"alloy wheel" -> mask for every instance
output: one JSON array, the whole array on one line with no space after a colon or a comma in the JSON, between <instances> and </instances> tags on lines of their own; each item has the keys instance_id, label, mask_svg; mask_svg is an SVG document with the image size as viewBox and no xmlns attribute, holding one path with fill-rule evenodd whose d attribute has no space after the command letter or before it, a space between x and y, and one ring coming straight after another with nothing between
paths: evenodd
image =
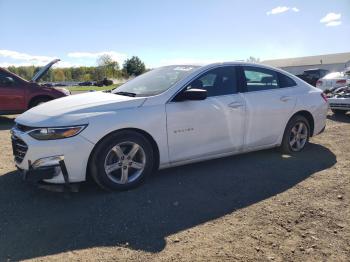
<instances>
[{"instance_id":1,"label":"alloy wheel","mask_svg":"<svg viewBox=\"0 0 350 262\"><path fill-rule=\"evenodd\" d=\"M126 184L130 183L134 181L141 176L146 164L146 155L143 149L139 144L132 142L121 142L111 148L108 152L105 158L104 165L104 169L109 179L118 184Z\"/></svg>"},{"instance_id":2,"label":"alloy wheel","mask_svg":"<svg viewBox=\"0 0 350 262\"><path fill-rule=\"evenodd\" d=\"M308 129L307 125L303 122L299 121L301 122L297 122L291 130L289 139L289 143L292 150L296 152L302 150L306 143L308 138Z\"/></svg>"}]
</instances>

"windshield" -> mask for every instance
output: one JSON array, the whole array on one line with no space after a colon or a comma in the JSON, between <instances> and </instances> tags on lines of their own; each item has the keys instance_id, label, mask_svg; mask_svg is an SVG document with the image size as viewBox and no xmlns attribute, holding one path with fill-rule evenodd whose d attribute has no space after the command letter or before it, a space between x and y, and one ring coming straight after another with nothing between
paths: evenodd
<instances>
[{"instance_id":1,"label":"windshield","mask_svg":"<svg viewBox=\"0 0 350 262\"><path fill-rule=\"evenodd\" d=\"M135 96L150 96L159 94L169 89L170 87L190 74L198 68L198 66L165 66L167 67L162 67L152 70L133 79L129 81L117 88L111 92L117 94L119 93L124 95L131 94Z\"/></svg>"}]
</instances>

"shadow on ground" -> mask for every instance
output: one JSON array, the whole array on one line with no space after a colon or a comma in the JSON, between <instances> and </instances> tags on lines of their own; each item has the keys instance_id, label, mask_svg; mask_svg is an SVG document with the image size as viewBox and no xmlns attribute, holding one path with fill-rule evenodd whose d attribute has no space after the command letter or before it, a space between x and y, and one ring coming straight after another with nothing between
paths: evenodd
<instances>
[{"instance_id":1,"label":"shadow on ground","mask_svg":"<svg viewBox=\"0 0 350 262\"><path fill-rule=\"evenodd\" d=\"M0 116L0 130L8 130L12 128L14 124L14 121L15 117L10 117Z\"/></svg>"},{"instance_id":2,"label":"shadow on ground","mask_svg":"<svg viewBox=\"0 0 350 262\"><path fill-rule=\"evenodd\" d=\"M93 185L84 185L80 193L73 194L68 198L59 193L52 193L37 189L22 182L17 172L13 171L0 177L0 260L21 260L92 247L124 245L127 241L129 248L143 250L149 252L161 252L166 246L165 238L174 233L191 228L199 224L221 217L287 190L317 172L333 166L336 162L336 157L330 150L320 145L311 144L308 148L295 156L284 158L275 149L230 157L161 171L152 177L142 186L129 192L113 193L102 192Z\"/></svg>"},{"instance_id":3,"label":"shadow on ground","mask_svg":"<svg viewBox=\"0 0 350 262\"><path fill-rule=\"evenodd\" d=\"M350 123L350 114L348 113L343 115L339 114L341 115L332 114L328 114L327 117L329 119L337 122Z\"/></svg>"}]
</instances>

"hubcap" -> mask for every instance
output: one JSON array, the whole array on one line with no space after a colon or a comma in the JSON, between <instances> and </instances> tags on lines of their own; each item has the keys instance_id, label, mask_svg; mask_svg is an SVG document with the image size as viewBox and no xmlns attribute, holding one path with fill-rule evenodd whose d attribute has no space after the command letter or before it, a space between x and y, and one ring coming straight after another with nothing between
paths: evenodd
<instances>
[{"instance_id":1,"label":"hubcap","mask_svg":"<svg viewBox=\"0 0 350 262\"><path fill-rule=\"evenodd\" d=\"M297 122L291 130L289 141L290 146L293 151L300 151L305 145L307 141L308 133L308 129L304 122Z\"/></svg>"},{"instance_id":2,"label":"hubcap","mask_svg":"<svg viewBox=\"0 0 350 262\"><path fill-rule=\"evenodd\" d=\"M146 158L145 153L142 147L136 143L132 142L123 142L119 143L110 149L106 156L104 164L104 168L107 175L113 182L120 184L126 184L135 181L142 173L145 167L146 162Z\"/></svg>"}]
</instances>

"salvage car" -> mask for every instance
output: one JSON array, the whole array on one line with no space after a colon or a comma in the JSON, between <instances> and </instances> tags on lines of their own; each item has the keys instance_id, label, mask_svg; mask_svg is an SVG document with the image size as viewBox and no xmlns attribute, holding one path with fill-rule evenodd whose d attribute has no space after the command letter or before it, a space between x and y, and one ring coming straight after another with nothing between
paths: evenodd
<instances>
[{"instance_id":1,"label":"salvage car","mask_svg":"<svg viewBox=\"0 0 350 262\"><path fill-rule=\"evenodd\" d=\"M323 91L334 90L337 88L350 84L350 76L345 73L347 72L334 72L327 74L327 75L320 79L316 82L316 87L322 90Z\"/></svg>"},{"instance_id":2,"label":"salvage car","mask_svg":"<svg viewBox=\"0 0 350 262\"><path fill-rule=\"evenodd\" d=\"M323 77L329 73L329 71L325 69L320 69L316 68L314 69L310 69L306 70L301 74L296 76L313 86L316 86L318 80Z\"/></svg>"},{"instance_id":3,"label":"salvage car","mask_svg":"<svg viewBox=\"0 0 350 262\"><path fill-rule=\"evenodd\" d=\"M328 106L324 93L283 70L262 65L239 62L213 64L199 67L184 65L167 66L152 70L125 83L111 92L98 92L76 95L48 102L31 109L15 119L16 125L11 131L14 157L16 165L26 179L45 183L69 185L84 181L89 177L106 190L124 190L132 188L140 184L155 170L257 150L278 147L285 153L292 154L301 151L308 143L309 138L324 131Z\"/></svg>"},{"instance_id":4,"label":"salvage car","mask_svg":"<svg viewBox=\"0 0 350 262\"><path fill-rule=\"evenodd\" d=\"M11 114L17 114L22 113L27 110L40 104L51 100L69 95L70 91L64 88L52 87L44 84L40 85L38 82L50 68L54 64L61 60L55 59L38 71L29 82L28 81L9 71L3 68L0 68L0 115Z\"/></svg>"},{"instance_id":5,"label":"salvage car","mask_svg":"<svg viewBox=\"0 0 350 262\"><path fill-rule=\"evenodd\" d=\"M327 94L329 103L329 105L333 113L337 115L345 115L349 110L350 112L350 86L346 86L346 87L337 88L336 90Z\"/></svg>"}]
</instances>

